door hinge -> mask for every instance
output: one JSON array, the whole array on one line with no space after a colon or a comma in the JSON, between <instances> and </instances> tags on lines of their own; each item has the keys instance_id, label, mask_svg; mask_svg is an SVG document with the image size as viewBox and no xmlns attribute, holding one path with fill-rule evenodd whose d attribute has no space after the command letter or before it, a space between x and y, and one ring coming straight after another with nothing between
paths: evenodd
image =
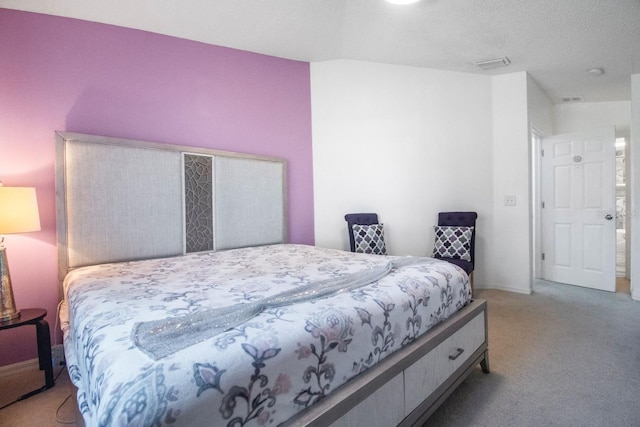
<instances>
[{"instance_id":1,"label":"door hinge","mask_svg":"<svg viewBox=\"0 0 640 427\"><path fill-rule=\"evenodd\" d=\"M545 258L545 253L542 253L541 256L541 257L544 262Z\"/></svg>"},{"instance_id":2,"label":"door hinge","mask_svg":"<svg viewBox=\"0 0 640 427\"><path fill-rule=\"evenodd\" d=\"M541 156L544 157L544 149L541 149Z\"/></svg>"},{"instance_id":3,"label":"door hinge","mask_svg":"<svg viewBox=\"0 0 640 427\"><path fill-rule=\"evenodd\" d=\"M542 201L541 206L544 210L545 207L545 203L546 202Z\"/></svg>"}]
</instances>

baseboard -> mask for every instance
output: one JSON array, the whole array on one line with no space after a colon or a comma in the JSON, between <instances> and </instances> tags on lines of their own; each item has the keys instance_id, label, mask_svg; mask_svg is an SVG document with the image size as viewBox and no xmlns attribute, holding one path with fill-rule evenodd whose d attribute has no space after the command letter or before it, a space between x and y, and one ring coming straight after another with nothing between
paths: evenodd
<instances>
[{"instance_id":1,"label":"baseboard","mask_svg":"<svg viewBox=\"0 0 640 427\"><path fill-rule=\"evenodd\" d=\"M497 290L515 293L521 294L530 295L533 293L531 289L511 288L512 287L500 286L492 286L488 287L476 287L475 290Z\"/></svg>"},{"instance_id":2,"label":"baseboard","mask_svg":"<svg viewBox=\"0 0 640 427\"><path fill-rule=\"evenodd\" d=\"M0 366L0 378L22 373L28 371L39 370L39 362L37 358L32 359L16 363L10 365Z\"/></svg>"}]
</instances>

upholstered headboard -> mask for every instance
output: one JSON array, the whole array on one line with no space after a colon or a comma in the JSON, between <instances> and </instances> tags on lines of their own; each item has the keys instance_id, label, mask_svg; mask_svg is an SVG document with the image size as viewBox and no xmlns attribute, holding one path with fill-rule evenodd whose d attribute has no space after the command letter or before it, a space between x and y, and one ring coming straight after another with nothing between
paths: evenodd
<instances>
[{"instance_id":1,"label":"upholstered headboard","mask_svg":"<svg viewBox=\"0 0 640 427\"><path fill-rule=\"evenodd\" d=\"M279 243L286 242L286 163L281 159L198 148L63 132L56 132L56 189L59 272L61 281L69 270L81 266L112 262L180 255L186 253Z\"/></svg>"}]
</instances>

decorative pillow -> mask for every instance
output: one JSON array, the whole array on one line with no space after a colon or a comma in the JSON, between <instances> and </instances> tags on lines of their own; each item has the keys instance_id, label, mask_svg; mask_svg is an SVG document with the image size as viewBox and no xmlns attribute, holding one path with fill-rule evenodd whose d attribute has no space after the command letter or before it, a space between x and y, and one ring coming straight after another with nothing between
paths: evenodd
<instances>
[{"instance_id":1,"label":"decorative pillow","mask_svg":"<svg viewBox=\"0 0 640 427\"><path fill-rule=\"evenodd\" d=\"M360 253L376 254L381 255L386 255L386 248L384 240L384 235L383 224L362 225L354 224L352 226L355 245L355 252Z\"/></svg>"},{"instance_id":2,"label":"decorative pillow","mask_svg":"<svg viewBox=\"0 0 640 427\"><path fill-rule=\"evenodd\" d=\"M433 255L435 257L443 257L471 261L470 251L472 234L474 227L450 226L434 226L435 236L435 241Z\"/></svg>"}]
</instances>

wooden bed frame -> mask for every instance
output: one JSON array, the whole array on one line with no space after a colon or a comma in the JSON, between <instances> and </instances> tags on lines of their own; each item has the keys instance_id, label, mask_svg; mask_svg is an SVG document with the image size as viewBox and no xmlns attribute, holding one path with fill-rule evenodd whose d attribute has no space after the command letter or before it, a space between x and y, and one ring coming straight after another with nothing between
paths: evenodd
<instances>
[{"instance_id":1,"label":"wooden bed frame","mask_svg":"<svg viewBox=\"0 0 640 427\"><path fill-rule=\"evenodd\" d=\"M158 238L152 227L136 240L140 246L126 248L126 244L113 237L113 229L125 228L123 235L127 235L139 223L122 221L129 207L124 204L108 215L94 219L95 201L86 196L96 190L95 183L84 189L82 177L93 174L94 169L103 174L98 183L123 166L105 164L104 150L110 147L124 151L125 158L131 149L137 160L126 167L137 167L138 162L151 163L157 152L190 153L213 157L213 169L217 166L216 159L223 159L218 170L213 171L213 207L208 214L212 223L211 250L286 242L286 163L280 159L196 148L68 133L56 132L56 184L60 283L71 269L84 265L135 259L131 254L143 253L137 259L177 255L189 251L188 228L185 224L184 162L176 174L174 160L168 161L170 171L154 171L162 182L159 194L148 195L147 188L133 189L119 181L107 184L110 192L134 192L138 212L144 212L147 205L157 209L157 203L173 203L180 198L183 211L177 213L168 208L166 216L176 229L167 231L167 226L157 227L163 235ZM286 426L308 425L313 426L341 425L358 426L420 426L470 373L478 363L486 374L490 371L487 338L487 303L476 299L445 322L436 326L407 346L390 355L381 362L340 387L319 402L287 421ZM219 237L220 230L245 230L243 222L255 220L226 214L224 204L234 203L234 194L224 184L236 179L246 183L242 203L250 203L257 192L261 194L258 205L262 212L265 204L270 205L258 226L270 230L266 233L256 233L248 226L245 234L229 233ZM114 248L125 246L124 258ZM179 194L165 194L166 187L170 187ZM252 187L254 180L269 187ZM97 147L97 153L87 152L86 147ZM85 425L78 411L77 425ZM153 159L144 159L148 151ZM96 161L102 164L96 170ZM215 206L219 199L222 206ZM165 180L164 175L174 178Z\"/></svg>"}]
</instances>

